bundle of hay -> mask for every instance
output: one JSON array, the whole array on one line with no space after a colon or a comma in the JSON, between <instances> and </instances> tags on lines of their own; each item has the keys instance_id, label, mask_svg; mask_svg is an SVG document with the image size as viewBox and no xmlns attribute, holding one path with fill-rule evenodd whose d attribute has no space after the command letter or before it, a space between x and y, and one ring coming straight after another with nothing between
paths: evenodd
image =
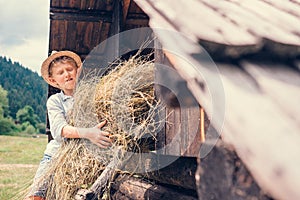
<instances>
[{"instance_id":1,"label":"bundle of hay","mask_svg":"<svg viewBox=\"0 0 300 200\"><path fill-rule=\"evenodd\" d=\"M75 100L74 107L69 117L72 124L78 127L89 127L94 126L105 119L107 123L103 129L111 134L113 142L112 147L106 150L99 148L87 140L82 139L68 140L59 151L51 166L47 175L44 179L46 179L48 184L47 199L73 199L79 189L85 188L89 189L108 166L115 171L126 158L126 152L137 152L142 144L140 144L140 139L145 136L155 137L158 127L154 117L158 109L162 105L155 99L154 92L154 63L140 57L135 56L126 61L120 62L116 67L112 68L108 74L100 78L96 77L80 81L78 85L74 96ZM113 173L108 173L109 179L113 177Z\"/></svg>"}]
</instances>

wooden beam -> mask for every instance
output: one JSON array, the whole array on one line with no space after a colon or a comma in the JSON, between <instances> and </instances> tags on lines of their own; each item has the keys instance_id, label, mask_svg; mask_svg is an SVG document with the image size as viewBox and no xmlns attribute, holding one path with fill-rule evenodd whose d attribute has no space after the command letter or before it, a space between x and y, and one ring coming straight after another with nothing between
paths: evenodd
<instances>
[{"instance_id":1,"label":"wooden beam","mask_svg":"<svg viewBox=\"0 0 300 200\"><path fill-rule=\"evenodd\" d=\"M121 0L115 0L113 6L112 21L110 33L109 35L112 36L121 32L122 26L122 19L123 13L121 5Z\"/></svg>"},{"instance_id":2,"label":"wooden beam","mask_svg":"<svg viewBox=\"0 0 300 200\"><path fill-rule=\"evenodd\" d=\"M170 185L192 190L196 190L196 188L195 173L197 169L197 161L196 157L178 157L176 160L169 165L161 169L149 172L143 175L148 179L153 180L158 183ZM168 159L167 155L164 156L162 155L158 158L163 161L163 159ZM159 161L154 161L154 163L159 165Z\"/></svg>"},{"instance_id":3,"label":"wooden beam","mask_svg":"<svg viewBox=\"0 0 300 200\"><path fill-rule=\"evenodd\" d=\"M196 192L187 193L187 191L176 188L171 188L157 184L144 180L132 177L123 176L118 178L112 186L112 190L114 191L112 195L112 199L115 200L129 199L134 200L146 199L157 200L166 199L189 200L198 200Z\"/></svg>"},{"instance_id":4,"label":"wooden beam","mask_svg":"<svg viewBox=\"0 0 300 200\"><path fill-rule=\"evenodd\" d=\"M143 13L128 13L127 15L127 19L130 20L138 20L136 19L143 20L149 20L149 19L148 15L147 15Z\"/></svg>"},{"instance_id":5,"label":"wooden beam","mask_svg":"<svg viewBox=\"0 0 300 200\"><path fill-rule=\"evenodd\" d=\"M196 191L195 174L197 167L197 157L183 157L177 156L165 155L154 153L149 153L144 155L135 155L130 158L126 164L121 170L130 173L140 176L146 179L154 181L161 184L165 184L173 187L176 186L181 188L188 189Z\"/></svg>"},{"instance_id":6,"label":"wooden beam","mask_svg":"<svg viewBox=\"0 0 300 200\"><path fill-rule=\"evenodd\" d=\"M99 11L95 10L87 11L81 11L77 9L69 9L51 8L50 11L50 19L53 20L59 20L78 21L97 22L101 21L109 23L113 22L112 21L112 12L108 11Z\"/></svg>"},{"instance_id":7,"label":"wooden beam","mask_svg":"<svg viewBox=\"0 0 300 200\"><path fill-rule=\"evenodd\" d=\"M109 36L110 37L115 36L113 37L115 38L110 40L107 52L109 57L113 60L119 57L120 51L119 47L120 49L119 43L120 43L118 34L121 32L122 28L122 15L121 0L115 0L113 5L112 22L110 27Z\"/></svg>"}]
</instances>

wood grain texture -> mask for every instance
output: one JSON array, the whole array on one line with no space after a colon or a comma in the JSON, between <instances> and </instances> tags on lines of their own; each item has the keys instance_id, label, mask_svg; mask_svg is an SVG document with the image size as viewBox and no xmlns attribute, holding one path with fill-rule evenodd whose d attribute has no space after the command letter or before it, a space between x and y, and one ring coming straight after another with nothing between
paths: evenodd
<instances>
[{"instance_id":1,"label":"wood grain texture","mask_svg":"<svg viewBox=\"0 0 300 200\"><path fill-rule=\"evenodd\" d=\"M300 138L298 122L298 103L299 87L294 85L285 83L272 78L273 68L266 74L254 64L254 68L249 66L242 68L235 65L218 63L218 68L221 72L220 74L207 66L207 63L202 63L197 56L201 50L196 48L197 43L184 37L179 38L165 32L155 31L157 36L165 49L170 49L180 55L180 57L172 57L170 60L173 65L181 76L186 80L190 89L200 104L205 108L213 126L220 127L223 123L222 139L227 143L233 145L238 155L248 168L260 187L266 192L271 194L274 198L283 199L296 199L300 198L300 193L298 189L300 185L300 175L299 171L300 163ZM144 9L150 15L150 25L155 27L156 25L163 26L176 30L176 26L159 14L148 3L148 7ZM225 121L221 114L212 117L212 105L216 109L222 111L223 99L220 95L219 85L214 84L221 77L224 92L226 96ZM298 80L299 76L299 72L286 65L289 63L283 63L283 67L280 68L280 74L292 80ZM212 103L210 94L214 93L214 106ZM144 2L138 4L143 7ZM186 62L180 58L185 58Z\"/></svg>"},{"instance_id":2,"label":"wood grain texture","mask_svg":"<svg viewBox=\"0 0 300 200\"><path fill-rule=\"evenodd\" d=\"M157 27L166 28L170 26L176 30L182 33L194 41L199 43L215 56L236 58L242 55L248 54L259 51L266 48L270 51L279 55L287 55L294 56L300 54L300 48L299 27L295 25L300 23L300 16L299 18L300 9L299 5L294 2L289 2L285 4L283 2L272 0L256 0L252 2L244 1L236 1L226 0L222 1L214 0L201 0L179 1L175 4L168 1L158 1L152 0L147 2L141 1L137 2L151 18L152 27Z\"/></svg>"},{"instance_id":3,"label":"wood grain texture","mask_svg":"<svg viewBox=\"0 0 300 200\"><path fill-rule=\"evenodd\" d=\"M194 200L198 199L195 192L191 194L187 194L183 193L183 190L177 189L168 188L168 187L152 183L148 181L139 179L138 178L128 177L125 176L118 179L117 180L113 186L112 186L115 191L115 192L112 197L112 199L121 200L133 200L148 199L157 200L166 199L189 200Z\"/></svg>"},{"instance_id":4,"label":"wood grain texture","mask_svg":"<svg viewBox=\"0 0 300 200\"><path fill-rule=\"evenodd\" d=\"M82 57L86 57L93 48L103 41L107 39L112 35L108 33L110 32L118 33L127 30L135 28L148 26L148 19L147 17L140 8L136 8L137 6L132 0L124 1L124 8L114 9L118 6L120 1L107 0L103 1L91 0L86 1L82 0L52 0L50 4L50 23L51 23L49 40L50 46L50 52L54 49L68 49L77 52ZM118 14L120 17L122 22L119 29L115 31L116 17ZM125 11L124 16L122 11ZM125 20L126 17L128 21Z\"/></svg>"},{"instance_id":5,"label":"wood grain texture","mask_svg":"<svg viewBox=\"0 0 300 200\"><path fill-rule=\"evenodd\" d=\"M216 145L208 140L202 145L209 146L213 145L213 149L207 157L202 158L198 166L196 174L197 179L198 190L197 190L199 199L206 199L217 200L221 199L226 200L249 200L253 199L262 200L271 200L259 187L245 166L232 149L220 141Z\"/></svg>"}]
</instances>

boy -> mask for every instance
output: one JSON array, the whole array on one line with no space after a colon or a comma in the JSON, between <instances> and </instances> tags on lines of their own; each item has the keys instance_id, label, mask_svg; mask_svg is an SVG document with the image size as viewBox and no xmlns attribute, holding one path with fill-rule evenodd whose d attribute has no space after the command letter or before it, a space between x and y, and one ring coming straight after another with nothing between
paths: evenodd
<instances>
[{"instance_id":1,"label":"boy","mask_svg":"<svg viewBox=\"0 0 300 200\"><path fill-rule=\"evenodd\" d=\"M46 170L50 163L51 158L57 151L62 143L63 138L85 138L102 148L106 148L111 145L111 141L109 138L109 133L100 130L105 125L105 121L100 123L94 127L90 128L82 128L74 127L68 124L66 119L68 111L72 108L74 100L73 95L76 84L77 78L80 72L82 65L80 57L72 51L60 51L58 52L53 52L43 63L41 69L41 74L46 82L54 87L59 88L62 92L52 95L47 102L47 108L51 134L54 139L49 142L44 153L44 157L41 162L34 179L36 183ZM30 195L32 195L26 199L45 199L46 188L45 184L41 187L33 187Z\"/></svg>"}]
</instances>

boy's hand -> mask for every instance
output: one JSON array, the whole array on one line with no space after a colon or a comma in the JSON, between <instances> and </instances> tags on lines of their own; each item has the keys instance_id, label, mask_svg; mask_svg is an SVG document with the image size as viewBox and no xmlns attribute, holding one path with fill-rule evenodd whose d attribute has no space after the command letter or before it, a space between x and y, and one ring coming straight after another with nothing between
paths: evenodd
<instances>
[{"instance_id":1,"label":"boy's hand","mask_svg":"<svg viewBox=\"0 0 300 200\"><path fill-rule=\"evenodd\" d=\"M101 129L106 123L106 121L104 121L91 128L77 128L79 136L82 138L84 138L88 139L93 143L102 148L107 148L111 146L111 140L109 137L110 134L107 132L101 130Z\"/></svg>"}]
</instances>

